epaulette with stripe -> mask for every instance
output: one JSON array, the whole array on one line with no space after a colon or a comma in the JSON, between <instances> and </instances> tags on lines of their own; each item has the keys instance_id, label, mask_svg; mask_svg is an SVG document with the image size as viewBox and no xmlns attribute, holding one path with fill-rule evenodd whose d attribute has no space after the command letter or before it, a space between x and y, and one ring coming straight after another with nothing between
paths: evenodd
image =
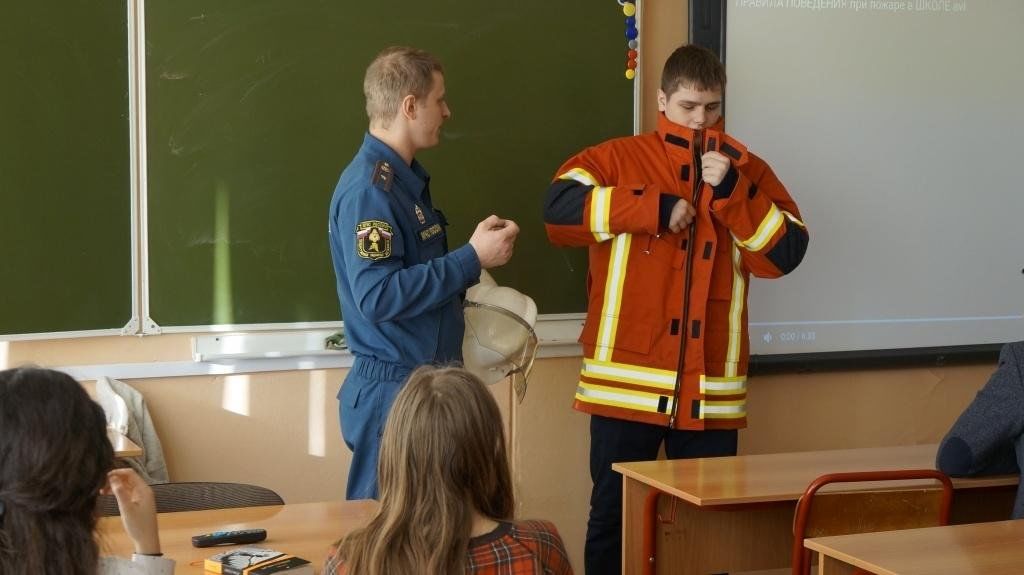
<instances>
[{"instance_id":1,"label":"epaulette with stripe","mask_svg":"<svg viewBox=\"0 0 1024 575\"><path fill-rule=\"evenodd\" d=\"M386 192L390 191L394 175L393 171L389 163L383 159L376 162L372 178L372 184L376 187Z\"/></svg>"}]
</instances>

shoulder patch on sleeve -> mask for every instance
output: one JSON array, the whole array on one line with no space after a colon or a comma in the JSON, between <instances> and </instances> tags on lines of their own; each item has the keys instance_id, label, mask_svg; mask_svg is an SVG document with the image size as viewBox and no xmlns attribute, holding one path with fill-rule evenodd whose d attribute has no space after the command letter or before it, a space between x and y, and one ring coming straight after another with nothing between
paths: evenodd
<instances>
[{"instance_id":1,"label":"shoulder patch on sleeve","mask_svg":"<svg viewBox=\"0 0 1024 575\"><path fill-rule=\"evenodd\" d=\"M392 244L393 228L389 223L379 220L366 220L358 223L356 227L356 247L359 257L372 260L378 260L390 257L392 253Z\"/></svg>"},{"instance_id":2,"label":"shoulder patch on sleeve","mask_svg":"<svg viewBox=\"0 0 1024 575\"><path fill-rule=\"evenodd\" d=\"M383 159L376 162L373 174L371 179L372 185L386 192L390 191L394 177L393 171L389 163Z\"/></svg>"}]
</instances>

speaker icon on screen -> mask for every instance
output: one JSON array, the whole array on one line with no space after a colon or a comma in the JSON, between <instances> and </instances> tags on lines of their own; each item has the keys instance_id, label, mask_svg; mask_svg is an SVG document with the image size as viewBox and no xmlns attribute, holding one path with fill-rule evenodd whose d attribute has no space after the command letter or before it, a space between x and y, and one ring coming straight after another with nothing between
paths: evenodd
<instances>
[{"instance_id":1,"label":"speaker icon on screen","mask_svg":"<svg viewBox=\"0 0 1024 575\"><path fill-rule=\"evenodd\" d=\"M772 337L771 332L767 332L763 335L762 339L766 344L770 344L772 340Z\"/></svg>"}]
</instances>

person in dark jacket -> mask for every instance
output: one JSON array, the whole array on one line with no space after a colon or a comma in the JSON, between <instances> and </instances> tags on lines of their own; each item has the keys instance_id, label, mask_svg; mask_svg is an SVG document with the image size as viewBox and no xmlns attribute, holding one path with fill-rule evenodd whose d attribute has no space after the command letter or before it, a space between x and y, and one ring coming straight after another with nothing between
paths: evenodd
<instances>
[{"instance_id":1,"label":"person in dark jacket","mask_svg":"<svg viewBox=\"0 0 1024 575\"><path fill-rule=\"evenodd\" d=\"M972 402L959 417L940 444L936 459L936 468L951 476L967 476L1017 474L1024 466L1024 341L1007 344L1002 348L997 369ZM1024 518L1024 481L1019 485L1012 515L1014 519Z\"/></svg>"}]
</instances>

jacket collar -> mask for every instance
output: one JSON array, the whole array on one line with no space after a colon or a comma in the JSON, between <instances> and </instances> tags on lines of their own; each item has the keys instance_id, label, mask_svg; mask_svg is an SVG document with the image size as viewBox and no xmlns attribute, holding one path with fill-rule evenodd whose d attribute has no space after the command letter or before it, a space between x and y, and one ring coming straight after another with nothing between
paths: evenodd
<instances>
[{"instance_id":1,"label":"jacket collar","mask_svg":"<svg viewBox=\"0 0 1024 575\"><path fill-rule=\"evenodd\" d=\"M696 136L697 131L677 124L668 119L663 112L658 115L657 133L659 137L670 149L674 148L678 150L686 150L687 155L692 155L693 141ZM705 129L705 133L710 130L720 132L724 131L724 118L720 118L717 122L711 126Z\"/></svg>"},{"instance_id":2,"label":"jacket collar","mask_svg":"<svg viewBox=\"0 0 1024 575\"><path fill-rule=\"evenodd\" d=\"M400 155L384 142L367 132L365 133L361 151L366 152L369 157L386 161L390 165L395 176L401 182L403 188L420 196L429 183L430 176L423 166L414 158L411 165L405 163Z\"/></svg>"}]
</instances>

